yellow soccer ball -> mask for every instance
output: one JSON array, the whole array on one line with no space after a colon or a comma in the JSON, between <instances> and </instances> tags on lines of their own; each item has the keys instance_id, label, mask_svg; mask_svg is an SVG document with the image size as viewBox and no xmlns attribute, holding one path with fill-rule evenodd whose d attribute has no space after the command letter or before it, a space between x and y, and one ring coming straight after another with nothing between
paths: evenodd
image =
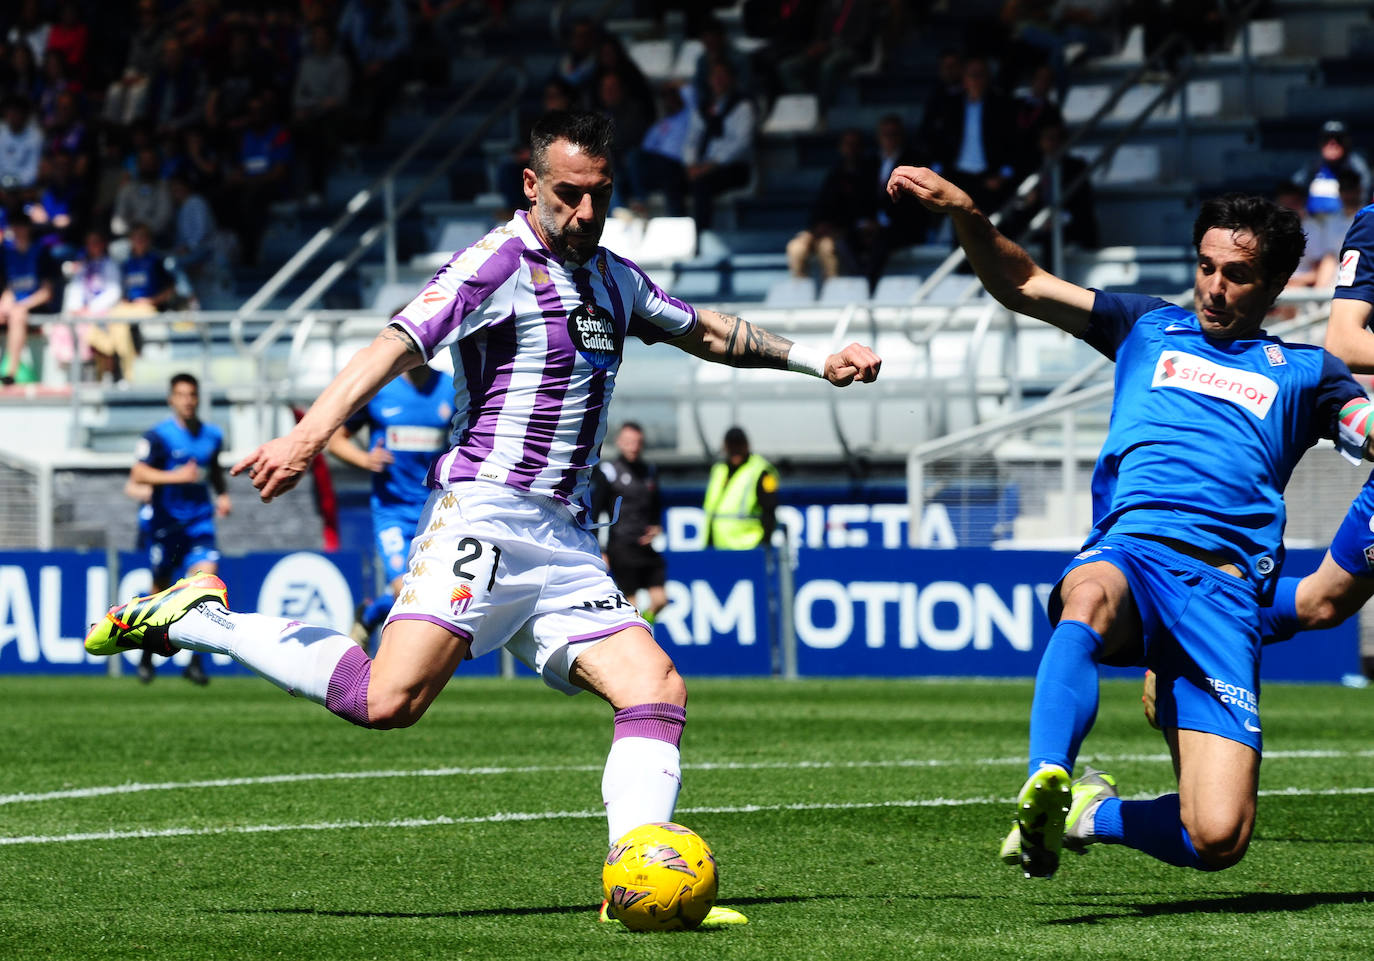
<instances>
[{"instance_id":1,"label":"yellow soccer ball","mask_svg":"<svg viewBox=\"0 0 1374 961\"><path fill-rule=\"evenodd\" d=\"M715 902L718 888L717 866L710 848L701 837L686 827L673 823L648 823L630 830L611 846L602 869L603 890L608 916L637 931L664 931L696 928L701 923Z\"/></svg>"}]
</instances>

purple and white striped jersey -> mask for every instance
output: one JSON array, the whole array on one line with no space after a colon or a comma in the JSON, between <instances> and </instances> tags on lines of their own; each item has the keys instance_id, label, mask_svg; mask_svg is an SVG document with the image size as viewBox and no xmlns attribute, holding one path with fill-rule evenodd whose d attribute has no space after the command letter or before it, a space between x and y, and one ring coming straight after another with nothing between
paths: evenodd
<instances>
[{"instance_id":1,"label":"purple and white striped jersey","mask_svg":"<svg viewBox=\"0 0 1374 961\"><path fill-rule=\"evenodd\" d=\"M432 488L447 488L462 481L486 480L567 503L579 521L585 517L589 482L608 424L608 408L627 333L650 343L681 336L695 327L696 313L690 306L667 295L634 264L601 247L586 265L560 262L541 243L522 210L515 217L454 257L391 322L411 335L428 360L442 347L450 347L454 368L455 398L450 450L436 460L426 482Z\"/></svg>"}]
</instances>

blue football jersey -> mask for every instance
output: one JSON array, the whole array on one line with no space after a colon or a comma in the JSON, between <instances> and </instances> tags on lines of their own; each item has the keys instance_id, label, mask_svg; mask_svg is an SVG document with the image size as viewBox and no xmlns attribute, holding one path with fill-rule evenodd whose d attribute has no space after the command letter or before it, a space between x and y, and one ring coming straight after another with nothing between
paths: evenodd
<instances>
[{"instance_id":1,"label":"blue football jersey","mask_svg":"<svg viewBox=\"0 0 1374 961\"><path fill-rule=\"evenodd\" d=\"M383 387L348 424L350 430L368 427L370 447L385 446L395 460L386 470L373 474L371 505L375 511L393 505L422 505L430 493L425 481L433 459L448 449L453 408L454 386L452 376L435 370L426 385L419 389L405 376L397 377Z\"/></svg>"},{"instance_id":2,"label":"blue football jersey","mask_svg":"<svg viewBox=\"0 0 1374 961\"><path fill-rule=\"evenodd\" d=\"M1365 393L1340 360L1319 347L1286 343L1262 333L1246 339L1224 340L1205 336L1194 313L1156 298L1098 292L1084 341L1116 361L1115 392L1109 431L1093 475L1094 528L1085 547L1110 532L1170 537L1234 559L1251 582L1266 591L1282 564L1282 538L1286 517L1282 493L1300 456L1321 438L1337 439L1341 405Z\"/></svg>"},{"instance_id":3,"label":"blue football jersey","mask_svg":"<svg viewBox=\"0 0 1374 961\"><path fill-rule=\"evenodd\" d=\"M1362 208L1354 217L1343 241L1333 299L1351 299L1374 303L1374 203Z\"/></svg>"},{"instance_id":4,"label":"blue football jersey","mask_svg":"<svg viewBox=\"0 0 1374 961\"><path fill-rule=\"evenodd\" d=\"M213 531L214 506L206 476L223 448L223 433L215 424L198 423L196 433L191 433L173 417L169 417L144 434L138 446L137 460L159 470L172 470L190 461L196 462L202 470L202 481L192 484L154 485L151 503L154 512L150 527L155 533L175 527L192 534Z\"/></svg>"}]
</instances>

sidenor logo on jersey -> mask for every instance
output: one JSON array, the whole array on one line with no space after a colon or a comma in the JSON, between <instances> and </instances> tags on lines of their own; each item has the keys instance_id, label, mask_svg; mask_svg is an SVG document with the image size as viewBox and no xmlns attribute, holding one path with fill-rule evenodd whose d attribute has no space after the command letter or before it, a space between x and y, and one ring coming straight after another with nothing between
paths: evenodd
<instances>
[{"instance_id":1,"label":"sidenor logo on jersey","mask_svg":"<svg viewBox=\"0 0 1374 961\"><path fill-rule=\"evenodd\" d=\"M1169 387L1226 400L1264 420L1272 406L1278 387L1274 380L1257 372L1228 367L1194 355L1177 351L1166 351L1161 353L1154 372L1152 388Z\"/></svg>"}]
</instances>

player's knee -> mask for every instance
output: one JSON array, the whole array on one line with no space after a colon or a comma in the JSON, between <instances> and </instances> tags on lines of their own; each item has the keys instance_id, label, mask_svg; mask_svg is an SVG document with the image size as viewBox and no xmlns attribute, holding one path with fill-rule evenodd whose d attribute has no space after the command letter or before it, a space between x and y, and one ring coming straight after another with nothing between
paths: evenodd
<instances>
[{"instance_id":1,"label":"player's knee","mask_svg":"<svg viewBox=\"0 0 1374 961\"><path fill-rule=\"evenodd\" d=\"M424 714L428 703L411 692L398 690L380 690L373 688L368 691L368 722L370 727L380 730L387 730L404 728L414 725Z\"/></svg>"},{"instance_id":2,"label":"player's knee","mask_svg":"<svg viewBox=\"0 0 1374 961\"><path fill-rule=\"evenodd\" d=\"M1241 822L1229 825L1216 821L1188 828L1189 837L1197 854L1203 870L1218 871L1230 868L1242 860L1248 848L1251 833L1248 824Z\"/></svg>"},{"instance_id":3,"label":"player's knee","mask_svg":"<svg viewBox=\"0 0 1374 961\"><path fill-rule=\"evenodd\" d=\"M1086 579L1078 582L1064 594L1062 618L1081 621L1085 623L1093 623L1097 614L1110 608L1112 601L1112 596L1104 583L1095 579Z\"/></svg>"}]
</instances>

